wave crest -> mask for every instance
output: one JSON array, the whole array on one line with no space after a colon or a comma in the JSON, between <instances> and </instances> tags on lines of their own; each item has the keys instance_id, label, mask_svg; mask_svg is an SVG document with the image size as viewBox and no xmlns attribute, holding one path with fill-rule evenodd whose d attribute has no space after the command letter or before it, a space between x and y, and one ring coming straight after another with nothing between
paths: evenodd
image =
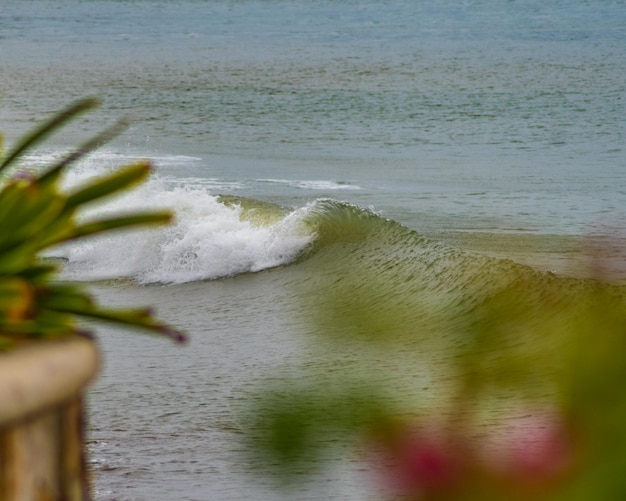
<instances>
[{"instance_id":1,"label":"wave crest","mask_svg":"<svg viewBox=\"0 0 626 501\"><path fill-rule=\"evenodd\" d=\"M131 278L140 283L179 283L220 278L248 272L254 272L286 264L294 260L313 238L300 223L303 215L301 210L280 212L275 208L261 203L252 208L243 203L232 200L224 201L208 192L205 188L189 185L170 187L161 179L155 177L139 189L109 204L106 209L97 209L86 217L109 212L136 211L167 207L175 212L175 220L172 226L97 237L91 240L69 245L56 254L67 259L64 275L68 279L91 280Z\"/></svg>"}]
</instances>

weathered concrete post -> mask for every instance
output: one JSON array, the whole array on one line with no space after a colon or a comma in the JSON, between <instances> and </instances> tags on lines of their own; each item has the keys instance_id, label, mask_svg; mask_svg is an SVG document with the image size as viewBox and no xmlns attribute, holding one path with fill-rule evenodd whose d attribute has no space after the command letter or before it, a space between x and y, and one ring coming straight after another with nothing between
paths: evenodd
<instances>
[{"instance_id":1,"label":"weathered concrete post","mask_svg":"<svg viewBox=\"0 0 626 501\"><path fill-rule=\"evenodd\" d=\"M91 499L89 474L85 455L84 440L84 413L83 398L87 385L94 379L100 364L99 353L95 342L86 338L74 337L66 340L30 342L14 350L0 353L0 500L5 501L86 501Z\"/></svg>"}]
</instances>

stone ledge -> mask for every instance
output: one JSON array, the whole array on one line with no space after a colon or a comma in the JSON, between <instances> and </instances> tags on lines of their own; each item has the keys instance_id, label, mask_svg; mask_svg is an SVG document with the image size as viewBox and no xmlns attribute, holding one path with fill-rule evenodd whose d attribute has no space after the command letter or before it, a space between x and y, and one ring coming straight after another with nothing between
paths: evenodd
<instances>
[{"instance_id":1,"label":"stone ledge","mask_svg":"<svg viewBox=\"0 0 626 501\"><path fill-rule=\"evenodd\" d=\"M89 339L76 337L66 340L32 342L8 352L0 354L0 501L91 501L91 483L85 455L85 419L84 396L87 386L96 375L100 365L100 357L96 344Z\"/></svg>"},{"instance_id":2,"label":"stone ledge","mask_svg":"<svg viewBox=\"0 0 626 501\"><path fill-rule=\"evenodd\" d=\"M78 395L95 376L100 366L99 352L94 342L86 338L75 337L66 340L44 341L30 343L8 352L0 353L0 429L15 420L22 419L34 413L38 413L47 408L53 407Z\"/></svg>"}]
</instances>

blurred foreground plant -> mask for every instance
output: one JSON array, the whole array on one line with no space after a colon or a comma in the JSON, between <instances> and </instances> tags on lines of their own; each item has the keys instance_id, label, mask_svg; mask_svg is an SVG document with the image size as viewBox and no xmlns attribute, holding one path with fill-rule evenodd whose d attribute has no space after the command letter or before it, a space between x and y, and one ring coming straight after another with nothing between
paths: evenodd
<instances>
[{"instance_id":1,"label":"blurred foreground plant","mask_svg":"<svg viewBox=\"0 0 626 501\"><path fill-rule=\"evenodd\" d=\"M356 276L359 284L376 284L377 276L366 275L367 270L350 270L306 298L316 297L312 322L318 326L319 363L327 372L310 371L304 378L284 382L278 389L265 390L251 412L249 448L257 463L274 467L271 476L287 482L300 481L332 456L319 452L324 447L344 455L350 446L379 478L384 498L412 501L427 500L465 501L514 500L578 501L626 499L626 308L623 287L608 284L608 280L575 280L503 265L501 283L488 291L462 283L469 302L450 301L451 306L431 315L425 305L401 293L395 297L383 285L357 288L351 278Z\"/></svg>"},{"instance_id":2,"label":"blurred foreground plant","mask_svg":"<svg viewBox=\"0 0 626 501\"><path fill-rule=\"evenodd\" d=\"M60 178L68 167L102 144L119 134L125 127L125 122L118 122L42 172L21 174L7 178L5 174L29 149L77 116L98 106L98 100L86 98L58 114L28 135L0 159L0 174L5 178L0 188L0 349L6 349L24 340L58 338L82 333L75 320L82 317L113 322L162 334L178 342L184 341L184 335L155 319L149 309L111 309L98 305L82 286L54 281L58 265L41 258L41 253L53 246L108 231L132 227L168 223L172 216L169 212L154 212L111 217L83 223L78 220L81 209L88 204L124 190L144 180L152 170L149 162L141 162L123 167L108 175L66 193L60 187Z\"/></svg>"}]
</instances>

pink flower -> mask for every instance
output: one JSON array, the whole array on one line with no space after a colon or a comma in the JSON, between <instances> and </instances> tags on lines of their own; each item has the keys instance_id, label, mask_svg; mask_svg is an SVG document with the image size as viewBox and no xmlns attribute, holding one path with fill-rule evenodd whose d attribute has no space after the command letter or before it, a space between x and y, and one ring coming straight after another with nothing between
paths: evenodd
<instances>
[{"instance_id":1,"label":"pink flower","mask_svg":"<svg viewBox=\"0 0 626 501\"><path fill-rule=\"evenodd\" d=\"M410 428L407 424L390 421L378 428L375 437L377 466L382 466L384 486L403 499L419 501L462 499L471 495L481 499L534 499L548 492L573 471L580 454L580 439L573 432L574 428L562 413L540 411L506 419L501 426L494 427L490 437L464 436L470 429L464 426L458 432L443 428Z\"/></svg>"},{"instance_id":2,"label":"pink flower","mask_svg":"<svg viewBox=\"0 0 626 501\"><path fill-rule=\"evenodd\" d=\"M572 427L563 416L555 412L538 412L517 417L509 418L505 423L506 435L500 438L494 452L488 457L487 468L507 485L518 491L544 490L562 479L575 465L578 453L577 441Z\"/></svg>"},{"instance_id":3,"label":"pink flower","mask_svg":"<svg viewBox=\"0 0 626 501\"><path fill-rule=\"evenodd\" d=\"M456 491L463 485L467 477L468 465L465 446L459 440L444 432L423 430L416 432L404 429L404 431L397 430L391 435L387 435L381 445L384 467L383 471L385 484L400 496L418 500L442 499Z\"/></svg>"}]
</instances>

